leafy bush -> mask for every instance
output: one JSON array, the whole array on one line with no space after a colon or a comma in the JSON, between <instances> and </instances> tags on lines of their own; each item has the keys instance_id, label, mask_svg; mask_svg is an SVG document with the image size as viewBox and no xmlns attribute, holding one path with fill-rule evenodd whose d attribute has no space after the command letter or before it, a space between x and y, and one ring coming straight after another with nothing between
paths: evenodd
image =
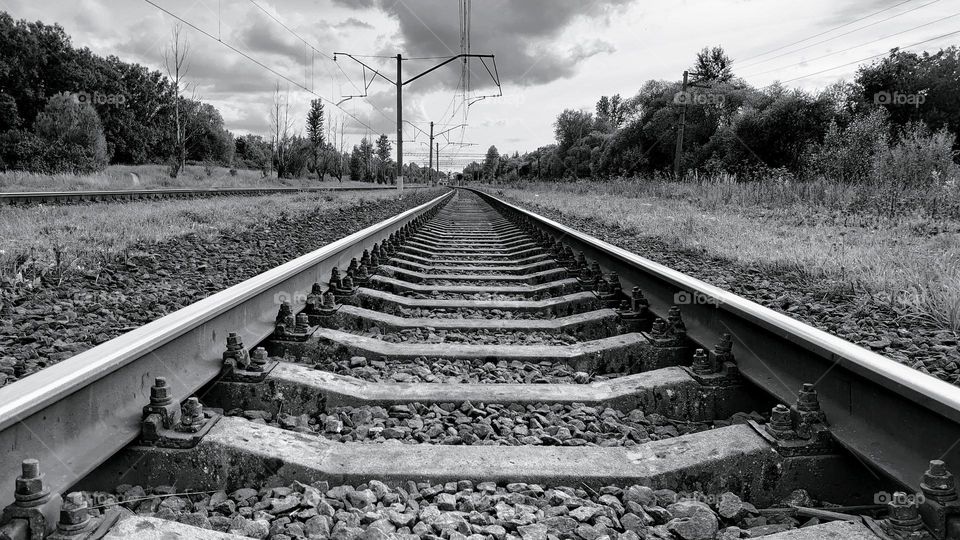
<instances>
[{"instance_id":1,"label":"leafy bush","mask_svg":"<svg viewBox=\"0 0 960 540\"><path fill-rule=\"evenodd\" d=\"M20 167L28 170L52 173L63 172L86 173L104 169L108 162L107 144L99 117L93 107L66 94L59 94L49 99L43 111L38 115L34 125L35 136L22 136L17 151ZM40 148L35 147L39 140Z\"/></svg>"},{"instance_id":2,"label":"leafy bush","mask_svg":"<svg viewBox=\"0 0 960 540\"><path fill-rule=\"evenodd\" d=\"M811 145L805 158L805 169L808 174L820 175L836 181L852 183L865 183L873 177L875 156L889 146L890 137L889 114L883 109L875 109L868 114L855 116L844 130L835 120L831 121L821 144Z\"/></svg>"}]
</instances>

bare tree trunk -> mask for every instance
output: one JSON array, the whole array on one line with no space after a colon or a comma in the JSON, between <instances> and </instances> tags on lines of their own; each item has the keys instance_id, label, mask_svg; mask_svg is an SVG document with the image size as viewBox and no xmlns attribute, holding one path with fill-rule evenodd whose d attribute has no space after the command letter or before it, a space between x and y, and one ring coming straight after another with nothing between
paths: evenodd
<instances>
[{"instance_id":1,"label":"bare tree trunk","mask_svg":"<svg viewBox=\"0 0 960 540\"><path fill-rule=\"evenodd\" d=\"M186 140L184 122L182 118L180 106L181 92L187 89L181 84L189 69L189 55L190 51L189 42L182 35L182 26L178 24L172 29L171 41L168 47L164 52L164 61L168 77L172 80L174 87L174 93L175 157L177 164L177 174L184 169L186 157Z\"/></svg>"}]
</instances>

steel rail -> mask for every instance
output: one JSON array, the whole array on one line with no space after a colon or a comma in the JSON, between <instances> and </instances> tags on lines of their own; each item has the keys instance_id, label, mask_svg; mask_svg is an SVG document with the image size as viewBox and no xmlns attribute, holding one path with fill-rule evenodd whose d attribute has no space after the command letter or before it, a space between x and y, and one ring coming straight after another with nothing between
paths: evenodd
<instances>
[{"instance_id":1,"label":"steel rail","mask_svg":"<svg viewBox=\"0 0 960 540\"><path fill-rule=\"evenodd\" d=\"M396 188L378 185L374 187L345 186L311 187L258 187L236 188L202 188L198 189L184 188L159 189L119 190L27 192L12 192L0 193L0 205L30 204L44 202L59 202L175 198L183 198L240 195L257 195L299 193L388 190ZM408 186L407 189L422 189L430 186Z\"/></svg>"},{"instance_id":2,"label":"steel rail","mask_svg":"<svg viewBox=\"0 0 960 540\"><path fill-rule=\"evenodd\" d=\"M0 389L0 451L5 456L0 462L0 486L12 486L20 470L21 459L38 458L52 492L62 492L138 436L143 406L149 402L150 387L156 376L167 376L173 398L181 402L219 374L228 332L237 332L249 349L271 334L280 301L288 299L296 310L302 307L313 283L326 281L333 266L346 267L351 260L413 219L453 196L452 190L424 204L362 230L227 289ZM13 489L1 489L0 508L12 502Z\"/></svg>"},{"instance_id":3,"label":"steel rail","mask_svg":"<svg viewBox=\"0 0 960 540\"><path fill-rule=\"evenodd\" d=\"M741 297L509 203L482 191L469 188L499 209L531 220L538 228L596 261L607 271L617 272L626 291L638 285L657 314L664 315L671 306L679 303L690 339L709 347L725 333L732 334L737 365L744 377L787 405L794 404L801 383L815 383L821 404L836 441L864 462L914 492L931 459L941 459L956 466L960 463L960 388L882 356Z\"/></svg>"}]
</instances>

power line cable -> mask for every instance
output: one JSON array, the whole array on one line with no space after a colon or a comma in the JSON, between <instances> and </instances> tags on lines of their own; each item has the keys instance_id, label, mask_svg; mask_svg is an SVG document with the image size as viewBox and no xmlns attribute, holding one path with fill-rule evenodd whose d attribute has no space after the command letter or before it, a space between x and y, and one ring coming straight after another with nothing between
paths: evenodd
<instances>
[{"instance_id":1,"label":"power line cable","mask_svg":"<svg viewBox=\"0 0 960 540\"><path fill-rule=\"evenodd\" d=\"M809 59L793 64L784 66L761 72L744 75L744 77L752 77L770 73L791 67L801 66L809 63L818 60L846 52L887 39L941 22L948 19L960 16L960 11L951 15L920 25L857 45L836 51L817 57Z\"/></svg>"},{"instance_id":2,"label":"power line cable","mask_svg":"<svg viewBox=\"0 0 960 540\"><path fill-rule=\"evenodd\" d=\"M933 0L929 2L892 16L837 35L805 46L794 50L785 52L775 56L749 64L740 67L746 67L755 66L785 56L806 50L810 48L862 30L893 19L898 17L918 10L938 2L941 0Z\"/></svg>"},{"instance_id":3,"label":"power line cable","mask_svg":"<svg viewBox=\"0 0 960 540\"><path fill-rule=\"evenodd\" d=\"M812 73L802 76L778 82L786 83L807 78L854 64L861 63L887 54L887 52L880 53L857 60ZM960 29L952 32L947 33L902 47L896 47L897 50L905 50L931 41L935 41L955 34L960 34Z\"/></svg>"},{"instance_id":4,"label":"power line cable","mask_svg":"<svg viewBox=\"0 0 960 540\"><path fill-rule=\"evenodd\" d=\"M915 0L904 0L904 1L889 7L859 18L849 22L797 41L795 41L768 51L740 60L742 62L752 60L797 44L816 38L834 31L867 19L895 8Z\"/></svg>"},{"instance_id":5,"label":"power line cable","mask_svg":"<svg viewBox=\"0 0 960 540\"><path fill-rule=\"evenodd\" d=\"M376 131L367 124L341 107L335 102L319 94L299 83L282 74L241 50L228 43L221 40L207 31L200 28L188 21L157 4L152 0L144 0L144 1L170 16L200 33L205 36L221 44L262 68L285 80L291 84L317 97L341 110L359 124L371 130Z\"/></svg>"}]
</instances>

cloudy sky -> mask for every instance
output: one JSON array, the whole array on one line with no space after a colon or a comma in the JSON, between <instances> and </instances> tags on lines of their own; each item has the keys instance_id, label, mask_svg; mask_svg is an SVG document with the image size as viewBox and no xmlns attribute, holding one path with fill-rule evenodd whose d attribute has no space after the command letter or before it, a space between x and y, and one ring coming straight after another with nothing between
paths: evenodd
<instances>
[{"instance_id":1,"label":"cloudy sky","mask_svg":"<svg viewBox=\"0 0 960 540\"><path fill-rule=\"evenodd\" d=\"M553 142L552 121L563 108L592 109L600 95L633 95L646 79L677 80L703 46L722 45L734 59L734 71L756 87L778 81L812 91L854 74L857 61L899 46L907 46L960 29L960 0L550 0L477 0L471 10L471 52L494 54L504 97L477 99L497 92L487 68L477 60L470 63L472 104L466 108L459 87L461 67L456 61L404 87L404 119L416 124L403 129L408 162L426 151L428 122L435 121L437 132L468 122L440 139L443 155L467 158L494 143L502 152L525 151ZM156 4L267 65L292 83L257 65L195 29L184 27L191 48L188 79L202 99L215 104L234 133L268 133L270 104L278 81L300 119L313 96L297 84L335 103L364 89L364 69L348 58L331 61L333 51L373 56L361 60L393 79L396 75L396 61L388 56L439 57L460 52L459 2L452 0L152 0ZM0 8L19 18L61 24L76 45L160 69L175 19L144 0L0 0ZM348 140L383 133L395 139L395 89L380 78L369 85L368 97L350 99L341 104ZM404 79L431 67L438 59L404 61ZM959 34L921 44L911 50L933 50L958 42Z\"/></svg>"}]
</instances>

